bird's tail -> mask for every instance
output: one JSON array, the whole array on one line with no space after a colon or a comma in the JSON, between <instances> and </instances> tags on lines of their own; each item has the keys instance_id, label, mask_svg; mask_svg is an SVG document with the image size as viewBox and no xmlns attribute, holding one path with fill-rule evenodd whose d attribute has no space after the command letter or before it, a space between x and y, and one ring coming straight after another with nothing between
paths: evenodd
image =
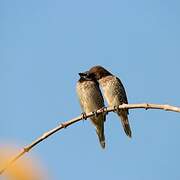
<instances>
[{"instance_id":1,"label":"bird's tail","mask_svg":"<svg viewBox=\"0 0 180 180\"><path fill-rule=\"evenodd\" d=\"M132 136L132 134L129 122L127 112L125 111L119 111L118 114L120 117L124 130L124 132L125 132L127 136L131 138Z\"/></svg>"},{"instance_id":2,"label":"bird's tail","mask_svg":"<svg viewBox=\"0 0 180 180\"><path fill-rule=\"evenodd\" d=\"M105 141L104 128L104 121L102 121L101 125L96 126L96 132L98 136L100 144L103 149L105 148Z\"/></svg>"}]
</instances>

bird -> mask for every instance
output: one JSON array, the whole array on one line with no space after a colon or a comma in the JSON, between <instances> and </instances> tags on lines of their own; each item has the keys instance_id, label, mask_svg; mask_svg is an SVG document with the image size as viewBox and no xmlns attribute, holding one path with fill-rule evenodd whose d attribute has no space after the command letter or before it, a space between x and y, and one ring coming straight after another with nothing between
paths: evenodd
<instances>
[{"instance_id":1,"label":"bird","mask_svg":"<svg viewBox=\"0 0 180 180\"><path fill-rule=\"evenodd\" d=\"M78 81L76 85L76 89L80 104L82 110L84 114L91 112L96 112L97 110L105 108L104 107L104 100L101 92L98 83L93 76L93 75L88 76L87 73L79 73L80 78ZM91 117L90 119L96 130L100 144L103 149L105 148L105 144L104 125L106 114L104 113L98 114L98 115L95 113L95 116Z\"/></svg>"},{"instance_id":2,"label":"bird","mask_svg":"<svg viewBox=\"0 0 180 180\"><path fill-rule=\"evenodd\" d=\"M121 81L118 77L115 76L103 67L98 65L91 68L90 69L87 74L90 76L95 76L95 78L98 82L103 92L105 98L109 106L114 107L116 107L123 104L128 104L128 101L125 89ZM128 137L132 138L132 134L129 122L128 117L129 112L128 109L117 109L116 111L121 120L124 131Z\"/></svg>"}]
</instances>

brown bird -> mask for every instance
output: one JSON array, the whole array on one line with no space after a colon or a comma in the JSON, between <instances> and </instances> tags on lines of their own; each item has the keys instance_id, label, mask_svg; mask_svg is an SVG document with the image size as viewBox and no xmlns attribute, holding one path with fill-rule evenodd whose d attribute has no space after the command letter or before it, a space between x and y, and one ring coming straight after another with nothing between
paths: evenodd
<instances>
[{"instance_id":1,"label":"brown bird","mask_svg":"<svg viewBox=\"0 0 180 180\"><path fill-rule=\"evenodd\" d=\"M114 106L118 106L124 103L127 104L128 104L128 102L125 90L123 85L119 78L115 76L101 66L93 66L88 72L89 75L94 75L96 79L99 83L104 93L105 98L110 106L112 107ZM128 119L128 113L129 115L128 109L124 109L126 110L118 110L117 113L120 118L125 132L127 136L131 137L132 135L129 122Z\"/></svg>"},{"instance_id":2,"label":"brown bird","mask_svg":"<svg viewBox=\"0 0 180 180\"><path fill-rule=\"evenodd\" d=\"M99 109L103 108L104 106L104 100L100 90L99 85L95 78L94 79L94 75L90 75L90 76L86 73L79 73L80 77L79 81L78 81L76 86L77 94L78 95L81 107L84 113L95 112ZM105 142L104 127L105 115L103 112L102 114L96 115L90 118L92 122L96 129L96 132L98 136L99 140L100 143L102 148L105 148Z\"/></svg>"}]
</instances>

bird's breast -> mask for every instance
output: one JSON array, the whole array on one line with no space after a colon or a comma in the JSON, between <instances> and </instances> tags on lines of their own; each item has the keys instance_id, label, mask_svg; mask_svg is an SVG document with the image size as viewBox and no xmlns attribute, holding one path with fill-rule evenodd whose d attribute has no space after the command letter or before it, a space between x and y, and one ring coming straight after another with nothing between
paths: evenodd
<instances>
[{"instance_id":1,"label":"bird's breast","mask_svg":"<svg viewBox=\"0 0 180 180\"><path fill-rule=\"evenodd\" d=\"M117 79L116 81L116 77L112 76L108 76L104 78L103 77L100 81L99 79L99 83L104 93L104 96L107 101L109 106L114 106L119 104L119 93L120 93L119 89L119 85Z\"/></svg>"},{"instance_id":2,"label":"bird's breast","mask_svg":"<svg viewBox=\"0 0 180 180\"><path fill-rule=\"evenodd\" d=\"M82 83L79 83L78 81L77 88L77 92L80 102L82 108L84 112L89 113L87 112L95 111L103 107L104 105L104 103L102 95L98 86L95 82L90 81L86 81Z\"/></svg>"}]
</instances>

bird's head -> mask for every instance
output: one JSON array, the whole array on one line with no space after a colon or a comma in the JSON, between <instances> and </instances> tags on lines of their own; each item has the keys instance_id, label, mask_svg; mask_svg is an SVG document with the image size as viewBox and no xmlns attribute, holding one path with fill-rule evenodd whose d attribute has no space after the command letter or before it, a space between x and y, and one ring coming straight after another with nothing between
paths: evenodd
<instances>
[{"instance_id":1,"label":"bird's head","mask_svg":"<svg viewBox=\"0 0 180 180\"><path fill-rule=\"evenodd\" d=\"M103 67L101 66L95 66L93 67L88 71L89 75L94 76L95 79L98 80L102 78L107 76L112 75L112 74Z\"/></svg>"},{"instance_id":2,"label":"bird's head","mask_svg":"<svg viewBox=\"0 0 180 180\"><path fill-rule=\"evenodd\" d=\"M95 77L96 76L88 71L85 72L83 72L79 73L80 78L85 81L92 81L96 80Z\"/></svg>"}]
</instances>

